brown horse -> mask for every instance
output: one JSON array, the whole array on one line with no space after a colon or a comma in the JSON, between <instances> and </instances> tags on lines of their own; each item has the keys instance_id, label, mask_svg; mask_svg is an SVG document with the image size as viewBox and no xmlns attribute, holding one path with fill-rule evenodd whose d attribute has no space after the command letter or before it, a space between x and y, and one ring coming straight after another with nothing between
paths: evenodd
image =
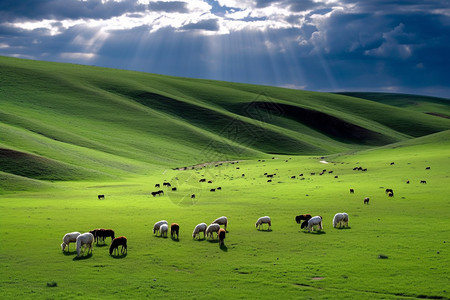
<instances>
[{"instance_id":1,"label":"brown horse","mask_svg":"<svg viewBox=\"0 0 450 300\"><path fill-rule=\"evenodd\" d=\"M121 254L125 254L123 253L127 252L127 239L125 236L121 236L114 239L113 240L110 246L109 250L109 254L112 255L114 254L116 250L119 251L117 247L121 246Z\"/></svg>"},{"instance_id":2,"label":"brown horse","mask_svg":"<svg viewBox=\"0 0 450 300\"><path fill-rule=\"evenodd\" d=\"M224 245L224 241L226 234L226 230L222 228L221 229L220 228L218 232L219 244L220 246Z\"/></svg>"},{"instance_id":3,"label":"brown horse","mask_svg":"<svg viewBox=\"0 0 450 300\"><path fill-rule=\"evenodd\" d=\"M171 226L171 237L173 240L176 234L176 238L178 241L179 237L179 225L176 223L172 223Z\"/></svg>"},{"instance_id":4,"label":"brown horse","mask_svg":"<svg viewBox=\"0 0 450 300\"><path fill-rule=\"evenodd\" d=\"M312 218L313 217L309 214L302 214L304 215L299 215L295 217L296 223L299 224L300 224L302 220L308 221L308 220Z\"/></svg>"}]
</instances>

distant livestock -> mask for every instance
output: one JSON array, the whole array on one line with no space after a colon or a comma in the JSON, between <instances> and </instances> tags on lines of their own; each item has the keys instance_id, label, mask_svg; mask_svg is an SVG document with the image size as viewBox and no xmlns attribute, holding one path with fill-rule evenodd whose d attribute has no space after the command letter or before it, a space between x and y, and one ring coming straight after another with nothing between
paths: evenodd
<instances>
[{"instance_id":1,"label":"distant livestock","mask_svg":"<svg viewBox=\"0 0 450 300\"><path fill-rule=\"evenodd\" d=\"M428 183L424 180L421 180L420 182L421 184L425 184Z\"/></svg>"},{"instance_id":2,"label":"distant livestock","mask_svg":"<svg viewBox=\"0 0 450 300\"><path fill-rule=\"evenodd\" d=\"M369 199L370 201L369 197L365 197L364 200L364 204L369 204Z\"/></svg>"},{"instance_id":3,"label":"distant livestock","mask_svg":"<svg viewBox=\"0 0 450 300\"><path fill-rule=\"evenodd\" d=\"M171 184L167 182L165 182L164 181L163 186L170 187L171 187Z\"/></svg>"},{"instance_id":4,"label":"distant livestock","mask_svg":"<svg viewBox=\"0 0 450 300\"><path fill-rule=\"evenodd\" d=\"M350 193L353 194L354 193L354 189L350 189Z\"/></svg>"},{"instance_id":5,"label":"distant livestock","mask_svg":"<svg viewBox=\"0 0 450 300\"><path fill-rule=\"evenodd\" d=\"M336 213L333 219L333 227L336 228L339 224L339 227L346 226L344 227L348 227L348 222L349 218L347 213L343 212L345 213Z\"/></svg>"},{"instance_id":6,"label":"distant livestock","mask_svg":"<svg viewBox=\"0 0 450 300\"><path fill-rule=\"evenodd\" d=\"M195 226L192 236L194 239L198 236L200 239L200 232L203 232L204 236L205 239L206 237L207 224L205 223L201 223Z\"/></svg>"},{"instance_id":7,"label":"distant livestock","mask_svg":"<svg viewBox=\"0 0 450 300\"><path fill-rule=\"evenodd\" d=\"M98 200L106 199L104 198L106 197L102 194L103 195L98 195Z\"/></svg>"},{"instance_id":8,"label":"distant livestock","mask_svg":"<svg viewBox=\"0 0 450 300\"><path fill-rule=\"evenodd\" d=\"M87 247L89 248L88 250L88 254L91 253L92 253L92 248L94 241L94 235L88 232L86 233L81 234L76 238L77 252L77 256L78 258L82 252L83 254ZM81 248L83 248L83 251L81 251Z\"/></svg>"},{"instance_id":9,"label":"distant livestock","mask_svg":"<svg viewBox=\"0 0 450 300\"><path fill-rule=\"evenodd\" d=\"M221 228L222 229L219 229L218 233L219 245L222 246L224 245L224 241L226 234L226 233L225 229Z\"/></svg>"},{"instance_id":10,"label":"distant livestock","mask_svg":"<svg viewBox=\"0 0 450 300\"><path fill-rule=\"evenodd\" d=\"M68 250L69 252L70 243L76 243L76 238L81 234L78 232L72 232L64 235L63 240L63 244L62 242L61 247L62 251L64 251L66 246L68 246Z\"/></svg>"},{"instance_id":11,"label":"distant livestock","mask_svg":"<svg viewBox=\"0 0 450 300\"><path fill-rule=\"evenodd\" d=\"M430 167L426 167L426 170L430 170Z\"/></svg>"},{"instance_id":12,"label":"distant livestock","mask_svg":"<svg viewBox=\"0 0 450 300\"><path fill-rule=\"evenodd\" d=\"M314 226L318 226L318 229L321 230L323 229L322 218L321 216L316 216L309 219L309 220L302 223L301 228L305 228L305 226L308 231L314 231Z\"/></svg>"},{"instance_id":13,"label":"distant livestock","mask_svg":"<svg viewBox=\"0 0 450 300\"><path fill-rule=\"evenodd\" d=\"M155 188L160 188L160 184L155 184Z\"/></svg>"},{"instance_id":14,"label":"distant livestock","mask_svg":"<svg viewBox=\"0 0 450 300\"><path fill-rule=\"evenodd\" d=\"M153 230L153 234L154 234L161 231L160 230L161 225L165 224L168 225L168 222L166 220L162 220L157 222L154 224Z\"/></svg>"},{"instance_id":15,"label":"distant livestock","mask_svg":"<svg viewBox=\"0 0 450 300\"><path fill-rule=\"evenodd\" d=\"M206 230L206 236L209 237L213 238L214 237L213 233L219 233L217 232L221 229L219 224L212 223L214 224L209 225Z\"/></svg>"},{"instance_id":16,"label":"distant livestock","mask_svg":"<svg viewBox=\"0 0 450 300\"><path fill-rule=\"evenodd\" d=\"M305 221L307 221L313 217L309 214L302 214L304 215L299 215L295 217L296 223L299 224L300 224L302 220Z\"/></svg>"},{"instance_id":17,"label":"distant livestock","mask_svg":"<svg viewBox=\"0 0 450 300\"><path fill-rule=\"evenodd\" d=\"M177 191L177 189L178 188L174 187L173 186L172 191Z\"/></svg>"},{"instance_id":18,"label":"distant livestock","mask_svg":"<svg viewBox=\"0 0 450 300\"><path fill-rule=\"evenodd\" d=\"M271 220L269 216L263 216L265 217L261 217L256 221L255 226L258 230L260 230L263 223L264 224L268 224L268 229L266 230L270 230L271 224Z\"/></svg>"},{"instance_id":19,"label":"distant livestock","mask_svg":"<svg viewBox=\"0 0 450 300\"><path fill-rule=\"evenodd\" d=\"M160 230L160 236L163 237L165 236L166 237L168 236L168 232L169 228L168 229L168 224L162 224L160 227L159 232Z\"/></svg>"},{"instance_id":20,"label":"distant livestock","mask_svg":"<svg viewBox=\"0 0 450 300\"><path fill-rule=\"evenodd\" d=\"M171 235L171 238L174 239L176 234L176 238L178 241L179 237L179 225L176 223L172 223L171 226L171 230L170 228L171 232L170 231Z\"/></svg>"},{"instance_id":21,"label":"distant livestock","mask_svg":"<svg viewBox=\"0 0 450 300\"><path fill-rule=\"evenodd\" d=\"M221 225L224 225L225 231L227 228L228 222L227 217L223 216L221 217L220 217L216 219L211 223L213 223Z\"/></svg>"},{"instance_id":22,"label":"distant livestock","mask_svg":"<svg viewBox=\"0 0 450 300\"><path fill-rule=\"evenodd\" d=\"M196 197L195 194L191 194L191 199L194 199Z\"/></svg>"},{"instance_id":23,"label":"distant livestock","mask_svg":"<svg viewBox=\"0 0 450 300\"><path fill-rule=\"evenodd\" d=\"M199 182L206 182L206 179L200 179Z\"/></svg>"},{"instance_id":24,"label":"distant livestock","mask_svg":"<svg viewBox=\"0 0 450 300\"><path fill-rule=\"evenodd\" d=\"M210 189L210 192L215 192L216 189L212 188L214 189Z\"/></svg>"},{"instance_id":25,"label":"distant livestock","mask_svg":"<svg viewBox=\"0 0 450 300\"><path fill-rule=\"evenodd\" d=\"M159 190L151 193L154 198L156 195L162 195L160 194L164 195L164 192L161 190Z\"/></svg>"},{"instance_id":26,"label":"distant livestock","mask_svg":"<svg viewBox=\"0 0 450 300\"><path fill-rule=\"evenodd\" d=\"M111 255L115 254L116 249L118 253L119 250L118 247L121 246L121 250L120 252L121 254L125 254L127 251L127 239L125 236L122 236L115 238L112 242L109 249L109 254Z\"/></svg>"},{"instance_id":27,"label":"distant livestock","mask_svg":"<svg viewBox=\"0 0 450 300\"><path fill-rule=\"evenodd\" d=\"M393 193L393 190L389 188L386 188L385 193L388 194L389 192Z\"/></svg>"}]
</instances>

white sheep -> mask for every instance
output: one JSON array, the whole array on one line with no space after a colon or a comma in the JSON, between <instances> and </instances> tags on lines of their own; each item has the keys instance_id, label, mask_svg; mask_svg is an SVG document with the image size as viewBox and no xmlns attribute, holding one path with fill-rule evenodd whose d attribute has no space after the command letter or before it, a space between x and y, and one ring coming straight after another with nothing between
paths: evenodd
<instances>
[{"instance_id":1,"label":"white sheep","mask_svg":"<svg viewBox=\"0 0 450 300\"><path fill-rule=\"evenodd\" d=\"M323 229L322 222L322 217L320 216L315 216L308 220L307 228L309 231L313 231L314 230L314 226L318 225L319 230L321 230Z\"/></svg>"},{"instance_id":2,"label":"white sheep","mask_svg":"<svg viewBox=\"0 0 450 300\"><path fill-rule=\"evenodd\" d=\"M203 232L204 234L204 238L206 238L206 234L207 224L205 223L200 223L195 227L192 235L194 239L198 234L199 239L200 237L200 232Z\"/></svg>"},{"instance_id":3,"label":"white sheep","mask_svg":"<svg viewBox=\"0 0 450 300\"><path fill-rule=\"evenodd\" d=\"M221 225L224 225L225 230L226 230L228 223L227 217L223 216L219 218L218 218L211 223L213 223Z\"/></svg>"},{"instance_id":4,"label":"white sheep","mask_svg":"<svg viewBox=\"0 0 450 300\"><path fill-rule=\"evenodd\" d=\"M270 230L271 224L271 220L269 216L263 216L265 217L260 217L255 224L255 227L259 229L261 228L262 224L268 224L268 230Z\"/></svg>"},{"instance_id":5,"label":"white sheep","mask_svg":"<svg viewBox=\"0 0 450 300\"><path fill-rule=\"evenodd\" d=\"M345 213L336 213L333 219L333 227L336 228L338 224L339 226L340 227L344 226L348 227L348 222L349 218L347 213L343 212Z\"/></svg>"},{"instance_id":6,"label":"white sheep","mask_svg":"<svg viewBox=\"0 0 450 300\"><path fill-rule=\"evenodd\" d=\"M168 228L169 230L168 224L162 224L159 229L160 231L161 236L163 236L167 237L168 235Z\"/></svg>"},{"instance_id":7,"label":"white sheep","mask_svg":"<svg viewBox=\"0 0 450 300\"><path fill-rule=\"evenodd\" d=\"M64 251L67 244L68 248L68 252L69 250L70 244L71 242L74 243L76 242L76 238L81 234L78 232L72 232L64 235L63 240L63 244L62 242L61 247L62 251Z\"/></svg>"},{"instance_id":8,"label":"white sheep","mask_svg":"<svg viewBox=\"0 0 450 300\"><path fill-rule=\"evenodd\" d=\"M155 223L153 229L153 234L155 234L155 233L160 231L160 226L164 224L168 225L168 222L166 220L162 220L160 221Z\"/></svg>"},{"instance_id":9,"label":"white sheep","mask_svg":"<svg viewBox=\"0 0 450 300\"><path fill-rule=\"evenodd\" d=\"M207 238L209 235L212 239L214 237L213 233L215 232L215 234L216 232L217 234L220 229L220 225L215 223L214 223L210 225L209 225L206 230L206 234Z\"/></svg>"}]
</instances>

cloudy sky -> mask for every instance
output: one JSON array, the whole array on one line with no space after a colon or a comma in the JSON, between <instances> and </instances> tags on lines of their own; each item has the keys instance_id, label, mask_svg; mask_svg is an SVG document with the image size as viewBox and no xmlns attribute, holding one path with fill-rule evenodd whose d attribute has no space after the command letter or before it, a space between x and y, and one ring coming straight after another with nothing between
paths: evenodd
<instances>
[{"instance_id":1,"label":"cloudy sky","mask_svg":"<svg viewBox=\"0 0 450 300\"><path fill-rule=\"evenodd\" d=\"M271 85L318 91L362 91L399 92L450 97L450 0L438 0L395 1L389 0L175 0L0 0L0 55L43 60L85 64L171 75Z\"/></svg>"}]
</instances>

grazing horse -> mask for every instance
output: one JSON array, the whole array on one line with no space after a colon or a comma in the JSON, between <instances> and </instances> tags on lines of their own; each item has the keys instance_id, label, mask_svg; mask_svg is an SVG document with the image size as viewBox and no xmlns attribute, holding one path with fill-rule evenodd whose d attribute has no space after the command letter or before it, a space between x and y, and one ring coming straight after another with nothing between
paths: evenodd
<instances>
[{"instance_id":1,"label":"grazing horse","mask_svg":"<svg viewBox=\"0 0 450 300\"><path fill-rule=\"evenodd\" d=\"M421 184L425 184L428 183L424 180L421 180L420 182Z\"/></svg>"},{"instance_id":2,"label":"grazing horse","mask_svg":"<svg viewBox=\"0 0 450 300\"><path fill-rule=\"evenodd\" d=\"M206 179L200 179L199 182L206 182Z\"/></svg>"},{"instance_id":3,"label":"grazing horse","mask_svg":"<svg viewBox=\"0 0 450 300\"><path fill-rule=\"evenodd\" d=\"M98 195L98 200L104 199L106 197L103 195Z\"/></svg>"},{"instance_id":4,"label":"grazing horse","mask_svg":"<svg viewBox=\"0 0 450 300\"><path fill-rule=\"evenodd\" d=\"M219 244L220 246L224 245L224 241L226 234L226 233L225 229L221 228L221 230L220 228L218 232Z\"/></svg>"},{"instance_id":5,"label":"grazing horse","mask_svg":"<svg viewBox=\"0 0 450 300\"><path fill-rule=\"evenodd\" d=\"M364 204L369 204L369 199L370 201L369 197L365 197L364 200Z\"/></svg>"},{"instance_id":6,"label":"grazing horse","mask_svg":"<svg viewBox=\"0 0 450 300\"><path fill-rule=\"evenodd\" d=\"M354 193L354 189L350 189L350 193L353 194Z\"/></svg>"},{"instance_id":7,"label":"grazing horse","mask_svg":"<svg viewBox=\"0 0 450 300\"><path fill-rule=\"evenodd\" d=\"M171 184L167 182L165 182L164 181L163 186L171 187Z\"/></svg>"},{"instance_id":8,"label":"grazing horse","mask_svg":"<svg viewBox=\"0 0 450 300\"><path fill-rule=\"evenodd\" d=\"M160 194L164 195L164 192L161 190L157 190L159 191L153 192L151 193L154 198L156 195L162 195Z\"/></svg>"},{"instance_id":9,"label":"grazing horse","mask_svg":"<svg viewBox=\"0 0 450 300\"><path fill-rule=\"evenodd\" d=\"M313 217L309 214L302 214L304 215L299 215L295 217L296 223L299 224L300 224L302 220L307 221Z\"/></svg>"},{"instance_id":10,"label":"grazing horse","mask_svg":"<svg viewBox=\"0 0 450 300\"><path fill-rule=\"evenodd\" d=\"M210 189L210 192L215 192L215 189L213 188L214 189Z\"/></svg>"},{"instance_id":11,"label":"grazing horse","mask_svg":"<svg viewBox=\"0 0 450 300\"><path fill-rule=\"evenodd\" d=\"M174 239L175 234L176 236L177 241L179 238L179 225L176 223L172 223L171 226L171 230L170 228L171 234L171 238Z\"/></svg>"},{"instance_id":12,"label":"grazing horse","mask_svg":"<svg viewBox=\"0 0 450 300\"><path fill-rule=\"evenodd\" d=\"M155 188L160 188L160 184L155 184Z\"/></svg>"},{"instance_id":13,"label":"grazing horse","mask_svg":"<svg viewBox=\"0 0 450 300\"><path fill-rule=\"evenodd\" d=\"M174 187L173 186L172 191L177 191L177 189L178 188Z\"/></svg>"},{"instance_id":14,"label":"grazing horse","mask_svg":"<svg viewBox=\"0 0 450 300\"><path fill-rule=\"evenodd\" d=\"M76 238L77 252L77 256L80 256L81 252L81 248L83 247L83 254L86 247L89 247L88 254L92 252L92 248L94 241L94 237L92 233L88 232L86 233L81 234Z\"/></svg>"},{"instance_id":15,"label":"grazing horse","mask_svg":"<svg viewBox=\"0 0 450 300\"><path fill-rule=\"evenodd\" d=\"M196 197L195 194L192 194L191 197L191 199L194 199Z\"/></svg>"},{"instance_id":16,"label":"grazing horse","mask_svg":"<svg viewBox=\"0 0 450 300\"><path fill-rule=\"evenodd\" d=\"M393 193L393 190L389 188L386 188L385 193L388 194L389 192Z\"/></svg>"},{"instance_id":17,"label":"grazing horse","mask_svg":"<svg viewBox=\"0 0 450 300\"><path fill-rule=\"evenodd\" d=\"M119 251L118 247L121 246L121 254L125 254L123 253L127 252L127 239L125 236L121 236L114 239L113 240L110 246L109 251L109 253L111 256L116 253L115 252L117 249L117 253Z\"/></svg>"},{"instance_id":18,"label":"grazing horse","mask_svg":"<svg viewBox=\"0 0 450 300\"><path fill-rule=\"evenodd\" d=\"M388 196L390 197L394 197L394 193L390 191L389 193L388 191Z\"/></svg>"},{"instance_id":19,"label":"grazing horse","mask_svg":"<svg viewBox=\"0 0 450 300\"><path fill-rule=\"evenodd\" d=\"M61 245L62 251L64 251L67 244L68 247L68 251L69 251L70 243L76 243L76 238L81 234L78 232L72 232L64 235L63 239L63 243Z\"/></svg>"}]
</instances>

